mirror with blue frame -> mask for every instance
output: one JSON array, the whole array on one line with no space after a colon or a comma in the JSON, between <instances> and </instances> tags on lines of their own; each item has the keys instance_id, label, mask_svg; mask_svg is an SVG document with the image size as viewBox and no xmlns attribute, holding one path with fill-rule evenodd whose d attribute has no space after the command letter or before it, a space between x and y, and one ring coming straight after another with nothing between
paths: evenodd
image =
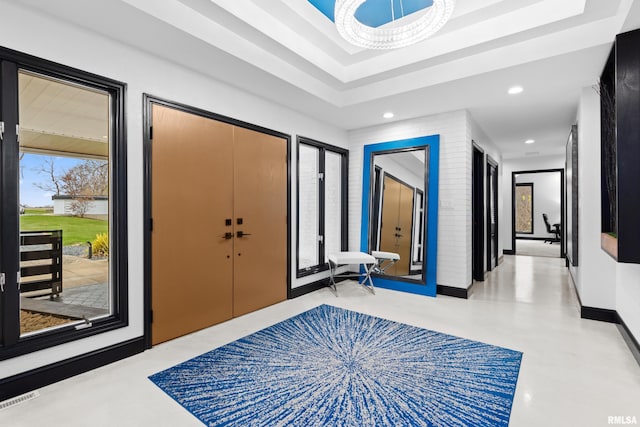
<instances>
[{"instance_id":1,"label":"mirror with blue frame","mask_svg":"<svg viewBox=\"0 0 640 427\"><path fill-rule=\"evenodd\" d=\"M373 275L375 285L379 287L435 296L436 292L437 224L439 135L367 145L364 148L361 251L373 254L379 262Z\"/></svg>"}]
</instances>

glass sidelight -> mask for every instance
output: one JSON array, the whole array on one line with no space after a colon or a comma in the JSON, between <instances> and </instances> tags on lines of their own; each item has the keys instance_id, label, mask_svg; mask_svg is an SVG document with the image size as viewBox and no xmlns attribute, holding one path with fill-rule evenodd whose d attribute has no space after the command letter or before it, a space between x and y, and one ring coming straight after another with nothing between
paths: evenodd
<instances>
[{"instance_id":1,"label":"glass sidelight","mask_svg":"<svg viewBox=\"0 0 640 427\"><path fill-rule=\"evenodd\" d=\"M70 324L82 325L112 313L109 280L109 203L110 189L109 134L111 125L109 112L110 96L107 92L73 84L26 71L20 71L18 99L20 122L19 146L20 266L21 278L20 301L20 334L25 336Z\"/></svg>"},{"instance_id":2,"label":"glass sidelight","mask_svg":"<svg viewBox=\"0 0 640 427\"><path fill-rule=\"evenodd\" d=\"M1 146L0 185L0 248L0 271L2 275L0 306L0 360L125 326L127 321L126 304L127 277L126 262L126 170L124 131L124 84L26 55L0 48L0 113Z\"/></svg>"},{"instance_id":3,"label":"glass sidelight","mask_svg":"<svg viewBox=\"0 0 640 427\"><path fill-rule=\"evenodd\" d=\"M298 260L297 269L299 277L315 273L327 269L326 262L327 254L346 250L347 230L346 224L347 216L346 206L347 154L347 150L299 137L298 144Z\"/></svg>"},{"instance_id":4,"label":"glass sidelight","mask_svg":"<svg viewBox=\"0 0 640 427\"><path fill-rule=\"evenodd\" d=\"M320 199L319 195L320 169L320 149L316 147L301 144L299 147L298 178L298 207L298 239L299 243L298 248L298 269L306 269L320 264L319 240L320 230Z\"/></svg>"}]
</instances>

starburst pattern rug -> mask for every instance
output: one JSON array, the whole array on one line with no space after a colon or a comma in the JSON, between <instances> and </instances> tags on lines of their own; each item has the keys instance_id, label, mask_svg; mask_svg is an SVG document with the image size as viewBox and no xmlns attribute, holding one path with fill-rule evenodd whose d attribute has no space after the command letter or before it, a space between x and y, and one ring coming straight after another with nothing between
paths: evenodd
<instances>
[{"instance_id":1,"label":"starburst pattern rug","mask_svg":"<svg viewBox=\"0 0 640 427\"><path fill-rule=\"evenodd\" d=\"M211 426L499 426L508 424L522 353L326 305L323 305L148 377L159 387L205 424Z\"/></svg>"}]
</instances>

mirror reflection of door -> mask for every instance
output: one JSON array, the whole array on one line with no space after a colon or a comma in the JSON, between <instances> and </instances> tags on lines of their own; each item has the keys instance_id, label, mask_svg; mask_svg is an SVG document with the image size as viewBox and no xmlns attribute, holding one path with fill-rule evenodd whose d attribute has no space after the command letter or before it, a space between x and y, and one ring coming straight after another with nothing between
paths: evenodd
<instances>
[{"instance_id":1,"label":"mirror reflection of door","mask_svg":"<svg viewBox=\"0 0 640 427\"><path fill-rule=\"evenodd\" d=\"M423 271L425 230L426 222L425 210L426 196L424 191L426 180L426 149L376 154L373 161L374 176L371 181L372 188L371 213L370 246L372 250L396 254L400 258L395 262L382 262L378 274L421 280Z\"/></svg>"},{"instance_id":2,"label":"mirror reflection of door","mask_svg":"<svg viewBox=\"0 0 640 427\"><path fill-rule=\"evenodd\" d=\"M380 236L380 251L396 253L400 255L400 260L393 265L388 270L388 274L397 275L408 275L411 257L412 224L413 220L413 208L414 202L413 198L414 192L413 188L405 184L388 174L385 174L383 187L382 202L382 216Z\"/></svg>"}]
</instances>

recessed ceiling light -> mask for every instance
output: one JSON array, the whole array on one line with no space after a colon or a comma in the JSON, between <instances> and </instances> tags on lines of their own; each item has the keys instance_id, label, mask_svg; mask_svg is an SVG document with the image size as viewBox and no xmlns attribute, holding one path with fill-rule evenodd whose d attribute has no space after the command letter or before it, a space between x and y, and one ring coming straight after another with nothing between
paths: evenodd
<instances>
[{"instance_id":1,"label":"recessed ceiling light","mask_svg":"<svg viewBox=\"0 0 640 427\"><path fill-rule=\"evenodd\" d=\"M390 112L385 112L387 113L384 113L383 117L386 119L390 119L394 117L394 113Z\"/></svg>"},{"instance_id":2,"label":"recessed ceiling light","mask_svg":"<svg viewBox=\"0 0 640 427\"><path fill-rule=\"evenodd\" d=\"M529 139L525 141L525 144L531 144L535 143L535 140L531 139Z\"/></svg>"},{"instance_id":3,"label":"recessed ceiling light","mask_svg":"<svg viewBox=\"0 0 640 427\"><path fill-rule=\"evenodd\" d=\"M514 86L510 88L509 87L508 93L512 95L519 94L523 92L523 87L519 86Z\"/></svg>"}]
</instances>

